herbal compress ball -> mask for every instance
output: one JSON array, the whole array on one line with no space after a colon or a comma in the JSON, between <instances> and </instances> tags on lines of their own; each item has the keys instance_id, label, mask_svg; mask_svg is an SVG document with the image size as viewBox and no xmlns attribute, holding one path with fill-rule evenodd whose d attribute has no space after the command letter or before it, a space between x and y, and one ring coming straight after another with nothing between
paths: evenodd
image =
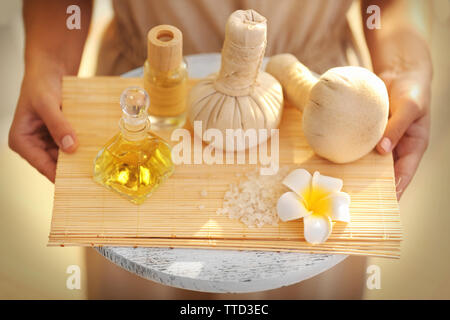
<instances>
[{"instance_id":1,"label":"herbal compress ball","mask_svg":"<svg viewBox=\"0 0 450 320\"><path fill-rule=\"evenodd\" d=\"M229 18L226 26L225 39L222 51L221 68L219 74L213 74L202 80L194 86L189 95L188 101L189 109L189 119L192 125L195 121L202 121L203 131L211 128L220 130L225 137L226 129L269 129L267 137L270 137L271 129L277 128L280 122L283 104L283 94L281 85L274 77L260 69L266 45L267 27L266 19L253 10L237 10ZM249 143L245 147L254 146ZM260 137L258 142L264 142Z\"/></svg>"},{"instance_id":2,"label":"herbal compress ball","mask_svg":"<svg viewBox=\"0 0 450 320\"><path fill-rule=\"evenodd\" d=\"M281 82L288 100L303 113L303 128L304 134L311 148L319 155L335 163L344 163L354 161L369 153L376 145L381 138L386 127L389 113L389 100L387 90L383 81L367 69L353 66L332 68L326 72L318 79L291 54L281 54L271 58L267 66L266 70Z\"/></svg>"}]
</instances>

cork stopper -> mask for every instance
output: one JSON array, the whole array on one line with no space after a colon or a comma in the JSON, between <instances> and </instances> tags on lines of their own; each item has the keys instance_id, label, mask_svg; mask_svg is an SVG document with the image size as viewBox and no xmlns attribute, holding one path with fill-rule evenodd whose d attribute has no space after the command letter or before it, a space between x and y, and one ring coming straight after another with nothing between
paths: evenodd
<instances>
[{"instance_id":1,"label":"cork stopper","mask_svg":"<svg viewBox=\"0 0 450 320\"><path fill-rule=\"evenodd\" d=\"M177 28L170 25L160 25L152 28L148 33L147 39L148 41L148 56L147 58L151 68L160 71L167 72L178 68L182 61L183 56L182 45L183 47L182 32Z\"/></svg>"}]
</instances>

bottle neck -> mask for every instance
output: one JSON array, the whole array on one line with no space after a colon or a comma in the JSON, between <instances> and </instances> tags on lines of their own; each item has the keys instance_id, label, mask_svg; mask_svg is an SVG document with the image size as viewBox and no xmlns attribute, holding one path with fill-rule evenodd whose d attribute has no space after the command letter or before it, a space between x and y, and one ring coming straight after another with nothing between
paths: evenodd
<instances>
[{"instance_id":1,"label":"bottle neck","mask_svg":"<svg viewBox=\"0 0 450 320\"><path fill-rule=\"evenodd\" d=\"M132 141L137 141L145 139L148 135L148 132L150 128L150 122L147 118L145 122L138 124L132 124L128 122L122 117L119 121L119 127L123 137L127 140Z\"/></svg>"},{"instance_id":2,"label":"bottle neck","mask_svg":"<svg viewBox=\"0 0 450 320\"><path fill-rule=\"evenodd\" d=\"M186 60L182 59L179 65L176 66L172 69L165 71L160 70L152 66L149 60L144 61L144 77L150 76L154 77L158 79L159 78L167 79L169 77L178 78L182 78L183 76L187 77L187 65Z\"/></svg>"}]
</instances>

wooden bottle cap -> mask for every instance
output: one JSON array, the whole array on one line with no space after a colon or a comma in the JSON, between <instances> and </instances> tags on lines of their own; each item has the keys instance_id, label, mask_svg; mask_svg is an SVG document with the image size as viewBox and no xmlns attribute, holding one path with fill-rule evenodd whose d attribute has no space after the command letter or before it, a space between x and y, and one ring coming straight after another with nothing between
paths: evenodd
<instances>
[{"instance_id":1,"label":"wooden bottle cap","mask_svg":"<svg viewBox=\"0 0 450 320\"><path fill-rule=\"evenodd\" d=\"M183 44L182 33L178 28L170 25L160 25L152 28L148 33L147 39L148 41L148 60L150 65L153 69L165 72L178 68L182 61L183 56L183 52L182 48Z\"/></svg>"}]
</instances>

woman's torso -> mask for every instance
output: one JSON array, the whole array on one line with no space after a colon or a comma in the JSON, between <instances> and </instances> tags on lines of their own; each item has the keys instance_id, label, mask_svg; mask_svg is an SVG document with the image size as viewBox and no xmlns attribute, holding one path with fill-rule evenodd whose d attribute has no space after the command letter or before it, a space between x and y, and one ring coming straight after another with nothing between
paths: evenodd
<instances>
[{"instance_id":1,"label":"woman's torso","mask_svg":"<svg viewBox=\"0 0 450 320\"><path fill-rule=\"evenodd\" d=\"M346 14L353 0L230 0L226 1L204 0L113 0L115 16L104 36L98 63L97 74L119 74L142 65L146 58L146 34L152 27L161 24L170 24L179 28L183 33L185 55L210 52L220 52L222 47L226 21L229 15L235 10L252 8L267 18L268 24L268 38L266 53L267 57L276 53L289 52L295 55L305 64L317 72L322 72L331 67L348 64L348 49L355 51L351 33L347 23Z\"/></svg>"}]
</instances>

